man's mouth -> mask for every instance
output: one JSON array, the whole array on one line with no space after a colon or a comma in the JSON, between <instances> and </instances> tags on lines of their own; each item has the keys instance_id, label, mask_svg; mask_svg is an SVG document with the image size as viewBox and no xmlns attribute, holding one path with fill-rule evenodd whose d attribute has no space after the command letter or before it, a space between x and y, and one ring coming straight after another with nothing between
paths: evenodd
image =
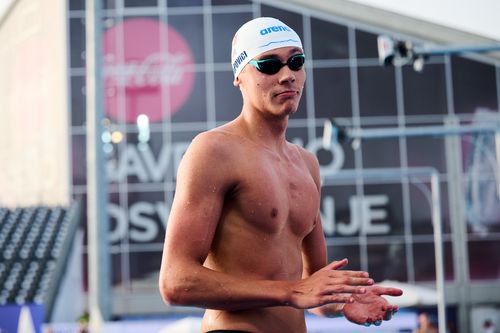
<instances>
[{"instance_id":1,"label":"man's mouth","mask_svg":"<svg viewBox=\"0 0 500 333\"><path fill-rule=\"evenodd\" d=\"M299 93L295 90L285 90L287 91L283 91L276 94L275 96L278 97L287 98L294 97Z\"/></svg>"}]
</instances>

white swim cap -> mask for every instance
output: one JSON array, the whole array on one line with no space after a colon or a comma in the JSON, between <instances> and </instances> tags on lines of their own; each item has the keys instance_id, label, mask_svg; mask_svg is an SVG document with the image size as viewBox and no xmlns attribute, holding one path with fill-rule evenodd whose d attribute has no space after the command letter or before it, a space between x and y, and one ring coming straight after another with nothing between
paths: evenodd
<instances>
[{"instance_id":1,"label":"white swim cap","mask_svg":"<svg viewBox=\"0 0 500 333\"><path fill-rule=\"evenodd\" d=\"M260 54L273 49L284 47L297 47L302 48L302 44L300 38L295 31L279 20L271 17L260 17L247 22L240 27L233 38L231 60L235 79L248 62L255 57Z\"/></svg>"}]
</instances>

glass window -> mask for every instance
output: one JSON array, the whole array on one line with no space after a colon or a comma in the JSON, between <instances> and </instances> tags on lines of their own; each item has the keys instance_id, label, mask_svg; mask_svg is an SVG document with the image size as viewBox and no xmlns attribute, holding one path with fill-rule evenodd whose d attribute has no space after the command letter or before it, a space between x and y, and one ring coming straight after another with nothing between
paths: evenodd
<instances>
[{"instance_id":1,"label":"glass window","mask_svg":"<svg viewBox=\"0 0 500 333\"><path fill-rule=\"evenodd\" d=\"M308 146L308 132L307 127L293 127L289 126L286 132L287 141L288 140L305 148Z\"/></svg>"},{"instance_id":2,"label":"glass window","mask_svg":"<svg viewBox=\"0 0 500 333\"><path fill-rule=\"evenodd\" d=\"M71 122L72 126L84 126L86 123L86 95L85 76L71 76Z\"/></svg>"},{"instance_id":3,"label":"glass window","mask_svg":"<svg viewBox=\"0 0 500 333\"><path fill-rule=\"evenodd\" d=\"M407 145L408 167L428 167L430 166L436 168L441 173L446 173L446 158L444 143L444 138L440 137L438 138L425 136L427 137L409 137L406 139Z\"/></svg>"},{"instance_id":4,"label":"glass window","mask_svg":"<svg viewBox=\"0 0 500 333\"><path fill-rule=\"evenodd\" d=\"M188 43L191 52L194 57L195 63L204 63L205 61L204 24L202 15L170 15L168 18L168 23L171 27L175 28L178 33L183 37L186 43ZM187 21L190 24L186 24Z\"/></svg>"},{"instance_id":5,"label":"glass window","mask_svg":"<svg viewBox=\"0 0 500 333\"><path fill-rule=\"evenodd\" d=\"M407 258L405 244L402 242L388 242L388 244L371 244L367 246L368 258L368 272L370 273L370 277L377 281L389 280L402 281L408 281L406 259Z\"/></svg>"},{"instance_id":6,"label":"glass window","mask_svg":"<svg viewBox=\"0 0 500 333\"><path fill-rule=\"evenodd\" d=\"M241 93L238 87L233 86L234 75L232 71L222 71L220 72L215 72L214 75L215 82L214 87L215 93L216 115L217 121L228 121L233 119L239 115L242 109L242 105L243 105Z\"/></svg>"},{"instance_id":7,"label":"glass window","mask_svg":"<svg viewBox=\"0 0 500 333\"><path fill-rule=\"evenodd\" d=\"M325 167L331 166L334 162L334 158L335 158L334 154L332 150L328 150L322 147L320 147L317 151L316 153L320 166Z\"/></svg>"},{"instance_id":8,"label":"glass window","mask_svg":"<svg viewBox=\"0 0 500 333\"><path fill-rule=\"evenodd\" d=\"M491 173L487 172L491 170L484 170L478 169L476 173L472 173L466 175L463 188L464 192L464 199L465 203L464 210L469 234L486 237L500 232L500 206L498 198L498 179Z\"/></svg>"},{"instance_id":9,"label":"glass window","mask_svg":"<svg viewBox=\"0 0 500 333\"><path fill-rule=\"evenodd\" d=\"M113 9L117 8L117 4L118 0L103 0L102 3L103 10L104 9ZM70 1L70 3L72 2L74 1Z\"/></svg>"},{"instance_id":10,"label":"glass window","mask_svg":"<svg viewBox=\"0 0 500 333\"><path fill-rule=\"evenodd\" d=\"M122 130L111 129L109 134L113 140L121 140L107 148L109 152L108 157L108 170L110 173L107 180L111 183L119 183L128 182L129 184L158 183L171 179L173 174L172 155L172 147L164 142L163 134L161 132L141 131L131 131L126 133Z\"/></svg>"},{"instance_id":11,"label":"glass window","mask_svg":"<svg viewBox=\"0 0 500 333\"><path fill-rule=\"evenodd\" d=\"M356 54L357 58L369 58L378 59L377 35L362 30L356 29L355 33L356 35Z\"/></svg>"},{"instance_id":12,"label":"glass window","mask_svg":"<svg viewBox=\"0 0 500 333\"><path fill-rule=\"evenodd\" d=\"M314 71L314 88L315 110L316 118L333 118L346 117L351 118L352 114L351 94L350 85L350 73L348 68L316 68Z\"/></svg>"},{"instance_id":13,"label":"glass window","mask_svg":"<svg viewBox=\"0 0 500 333\"><path fill-rule=\"evenodd\" d=\"M368 217L359 217L365 221L363 225L365 229L364 233L369 236L392 235L403 235L404 231L404 223L402 187L400 183L394 184L368 184L364 186L364 197L359 199L364 201L359 203L358 209L368 213Z\"/></svg>"},{"instance_id":14,"label":"glass window","mask_svg":"<svg viewBox=\"0 0 500 333\"><path fill-rule=\"evenodd\" d=\"M401 166L400 159L399 138L393 139L389 138L387 139L363 140L361 145L363 162L363 168L392 168Z\"/></svg>"},{"instance_id":15,"label":"glass window","mask_svg":"<svg viewBox=\"0 0 500 333\"><path fill-rule=\"evenodd\" d=\"M475 280L498 280L500 276L500 242L498 236L494 239L474 240L468 242L469 262L470 279Z\"/></svg>"},{"instance_id":16,"label":"glass window","mask_svg":"<svg viewBox=\"0 0 500 333\"><path fill-rule=\"evenodd\" d=\"M447 110L446 87L445 72L444 65L438 64L427 64L422 72L415 72L411 66L403 66L403 80L405 115L445 115L449 112Z\"/></svg>"},{"instance_id":17,"label":"glass window","mask_svg":"<svg viewBox=\"0 0 500 333\"><path fill-rule=\"evenodd\" d=\"M72 1L68 1L70 11L71 10L84 10L85 8L85 0L70 0Z\"/></svg>"},{"instance_id":18,"label":"glass window","mask_svg":"<svg viewBox=\"0 0 500 333\"><path fill-rule=\"evenodd\" d=\"M71 50L70 55L70 66L73 68L80 68L85 67L85 50L86 46L85 25L85 18L71 18L69 21L69 33L71 37L69 42Z\"/></svg>"},{"instance_id":19,"label":"glass window","mask_svg":"<svg viewBox=\"0 0 500 333\"><path fill-rule=\"evenodd\" d=\"M496 87L495 67L487 64L460 57L452 57L453 96L454 100L455 112L460 114L467 113L474 113L477 108L488 108L492 110L498 110L497 85Z\"/></svg>"},{"instance_id":20,"label":"glass window","mask_svg":"<svg viewBox=\"0 0 500 333\"><path fill-rule=\"evenodd\" d=\"M161 264L162 254L162 250L158 251L138 252L133 251L129 253L131 282L131 289L139 292L150 291L157 292L158 288L158 275L157 273Z\"/></svg>"},{"instance_id":21,"label":"glass window","mask_svg":"<svg viewBox=\"0 0 500 333\"><path fill-rule=\"evenodd\" d=\"M86 167L87 163L86 156L86 135L71 135L72 171L72 179L73 185L85 185L87 177L87 171Z\"/></svg>"},{"instance_id":22,"label":"glass window","mask_svg":"<svg viewBox=\"0 0 500 333\"><path fill-rule=\"evenodd\" d=\"M134 123L138 115L145 114L149 117L150 123L160 122L170 115L174 121L182 120L186 109L202 110L202 119L206 119L205 107L195 109L200 103L204 105L205 93L203 76L195 72L193 51L182 35L175 28L160 21L155 17L135 17L109 28L104 34L105 82L106 93L105 104L107 112L111 119L117 122ZM168 49L162 42L164 38L168 38ZM197 99L191 99L195 90Z\"/></svg>"},{"instance_id":23,"label":"glass window","mask_svg":"<svg viewBox=\"0 0 500 333\"><path fill-rule=\"evenodd\" d=\"M173 123L188 122L203 122L207 120L207 107L206 84L205 72L195 72L194 75L193 84L191 88L191 92L187 96L184 104L179 105L178 109L171 114L171 120ZM171 96L171 103L175 103L176 96L175 93Z\"/></svg>"},{"instance_id":24,"label":"glass window","mask_svg":"<svg viewBox=\"0 0 500 333\"><path fill-rule=\"evenodd\" d=\"M167 0L167 6L170 7L183 7L202 6L203 4L203 0Z\"/></svg>"},{"instance_id":25,"label":"glass window","mask_svg":"<svg viewBox=\"0 0 500 333\"><path fill-rule=\"evenodd\" d=\"M348 27L331 22L312 17L311 20L311 31L313 59L349 59L349 53L347 28Z\"/></svg>"},{"instance_id":26,"label":"glass window","mask_svg":"<svg viewBox=\"0 0 500 333\"><path fill-rule=\"evenodd\" d=\"M335 147L333 141L331 150L319 149L317 155L319 159L320 163L322 167L341 169L352 169L355 167L354 160L354 151L352 147L352 142L346 139L342 140L339 137ZM319 127L316 127L316 136L319 140L323 140L324 127L323 125Z\"/></svg>"},{"instance_id":27,"label":"glass window","mask_svg":"<svg viewBox=\"0 0 500 333\"><path fill-rule=\"evenodd\" d=\"M436 280L435 261L435 253L434 244L431 239L428 241L419 242L413 244L414 265L415 279L418 282L422 282L426 281L433 282ZM452 243L446 240L443 244L443 255L445 280L454 280L452 249Z\"/></svg>"},{"instance_id":28,"label":"glass window","mask_svg":"<svg viewBox=\"0 0 500 333\"><path fill-rule=\"evenodd\" d=\"M360 249L359 245L331 245L327 247L328 255L328 262L341 260L347 258L349 262L345 269L352 270L361 270L360 255Z\"/></svg>"},{"instance_id":29,"label":"glass window","mask_svg":"<svg viewBox=\"0 0 500 333\"><path fill-rule=\"evenodd\" d=\"M234 35L241 25L253 18L252 13L248 12L249 13L225 14L213 14L213 39L214 61L228 64L228 69L231 69L231 46Z\"/></svg>"},{"instance_id":30,"label":"glass window","mask_svg":"<svg viewBox=\"0 0 500 333\"><path fill-rule=\"evenodd\" d=\"M308 118L307 109L307 95L306 88L304 88L301 98L301 99L296 112L290 116L291 121L292 120L302 119L306 119Z\"/></svg>"},{"instance_id":31,"label":"glass window","mask_svg":"<svg viewBox=\"0 0 500 333\"><path fill-rule=\"evenodd\" d=\"M212 5L214 6L233 5L248 5L252 4L252 2L247 0L212 0ZM181 0L183 1L185 0Z\"/></svg>"},{"instance_id":32,"label":"glass window","mask_svg":"<svg viewBox=\"0 0 500 333\"><path fill-rule=\"evenodd\" d=\"M120 285L125 286L129 278L123 270L123 263L128 261L128 252L121 252L119 253L115 253L111 254L111 259L110 257L111 263L110 272L112 281L111 282L113 286L118 286Z\"/></svg>"},{"instance_id":33,"label":"glass window","mask_svg":"<svg viewBox=\"0 0 500 333\"><path fill-rule=\"evenodd\" d=\"M127 241L128 222L127 217L127 212L125 207L124 207L120 197L120 193L118 192L118 188L115 188L109 191L108 196L107 211L109 219L109 239L111 245L116 245Z\"/></svg>"},{"instance_id":34,"label":"glass window","mask_svg":"<svg viewBox=\"0 0 500 333\"><path fill-rule=\"evenodd\" d=\"M157 0L124 0L124 6L127 7L152 7L157 6Z\"/></svg>"},{"instance_id":35,"label":"glass window","mask_svg":"<svg viewBox=\"0 0 500 333\"><path fill-rule=\"evenodd\" d=\"M346 237L359 235L362 228L361 221L356 216L355 206L351 203L359 198L356 194L356 189L354 185L337 185L340 181L329 179L328 176L324 176L322 189L321 208L322 219L324 232L327 237L337 237L344 236Z\"/></svg>"},{"instance_id":36,"label":"glass window","mask_svg":"<svg viewBox=\"0 0 500 333\"><path fill-rule=\"evenodd\" d=\"M163 243L165 227L167 223L168 215L170 211L170 203L166 203L163 191L140 191L139 185L136 191L128 190L128 211L125 213L128 218L127 232L128 240L131 244L152 244L156 243L160 245ZM160 268L157 265L156 269Z\"/></svg>"},{"instance_id":37,"label":"glass window","mask_svg":"<svg viewBox=\"0 0 500 333\"><path fill-rule=\"evenodd\" d=\"M360 116L396 116L397 114L395 76L393 67L373 66L375 67L358 67L358 74L359 98L360 112Z\"/></svg>"},{"instance_id":38,"label":"glass window","mask_svg":"<svg viewBox=\"0 0 500 333\"><path fill-rule=\"evenodd\" d=\"M411 228L414 235L433 235L434 233L432 222L431 190L429 182L420 183L416 181L411 182L409 187L411 214ZM439 190L441 205L442 229L443 233L449 234L451 231L450 226L448 202L448 188L447 183L441 183L440 190Z\"/></svg>"}]
</instances>

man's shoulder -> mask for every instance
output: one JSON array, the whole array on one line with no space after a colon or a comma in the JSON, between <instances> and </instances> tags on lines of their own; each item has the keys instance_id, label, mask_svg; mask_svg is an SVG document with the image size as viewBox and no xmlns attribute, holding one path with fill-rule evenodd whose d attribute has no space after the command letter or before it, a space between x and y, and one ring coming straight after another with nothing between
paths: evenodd
<instances>
[{"instance_id":1,"label":"man's shoulder","mask_svg":"<svg viewBox=\"0 0 500 333\"><path fill-rule=\"evenodd\" d=\"M301 146L296 144L292 144L292 145L298 152L300 156L302 161L306 166L310 173L316 181L319 181L319 168L320 170L319 162L315 154L305 148Z\"/></svg>"},{"instance_id":2,"label":"man's shoulder","mask_svg":"<svg viewBox=\"0 0 500 333\"><path fill-rule=\"evenodd\" d=\"M288 143L297 150L304 161L305 160L308 164L310 163L314 164L313 165L317 163L317 158L315 154L303 147L297 144L293 143Z\"/></svg>"},{"instance_id":3,"label":"man's shoulder","mask_svg":"<svg viewBox=\"0 0 500 333\"><path fill-rule=\"evenodd\" d=\"M210 130L202 132L196 135L189 146L188 151L203 155L207 158L209 156L216 159L225 158L233 156L237 153L237 149L239 138L232 133L219 128L215 128Z\"/></svg>"},{"instance_id":4,"label":"man's shoulder","mask_svg":"<svg viewBox=\"0 0 500 333\"><path fill-rule=\"evenodd\" d=\"M234 145L239 140L238 135L219 127L213 129L202 132L196 135L192 142L192 144L208 146L213 147L218 147L222 149L226 147Z\"/></svg>"}]
</instances>

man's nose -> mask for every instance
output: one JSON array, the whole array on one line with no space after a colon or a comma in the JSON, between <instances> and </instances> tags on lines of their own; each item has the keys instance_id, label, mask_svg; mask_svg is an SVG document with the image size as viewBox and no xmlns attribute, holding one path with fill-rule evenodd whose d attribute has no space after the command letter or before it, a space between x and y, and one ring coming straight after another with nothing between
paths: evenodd
<instances>
[{"instance_id":1,"label":"man's nose","mask_svg":"<svg viewBox=\"0 0 500 333\"><path fill-rule=\"evenodd\" d=\"M278 71L279 79L280 83L287 82L294 82L295 80L296 72L291 70L288 66L283 66L279 72Z\"/></svg>"}]
</instances>

